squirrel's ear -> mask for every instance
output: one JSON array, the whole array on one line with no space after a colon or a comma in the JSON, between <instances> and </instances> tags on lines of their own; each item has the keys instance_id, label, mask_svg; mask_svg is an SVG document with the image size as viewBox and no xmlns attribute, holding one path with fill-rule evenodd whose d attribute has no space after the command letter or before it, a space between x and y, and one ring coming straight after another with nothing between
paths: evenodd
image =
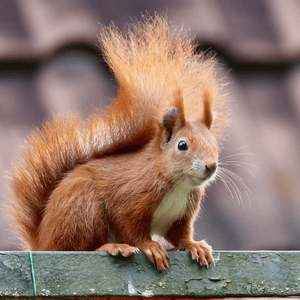
<instances>
[{"instance_id":1,"label":"squirrel's ear","mask_svg":"<svg viewBox=\"0 0 300 300\"><path fill-rule=\"evenodd\" d=\"M163 131L163 145L169 142L176 133L184 126L185 126L186 122L184 115L183 104L183 98L182 98L180 90L174 93L175 103L174 107L173 107L166 112L164 116L161 124Z\"/></svg>"},{"instance_id":2,"label":"squirrel's ear","mask_svg":"<svg viewBox=\"0 0 300 300\"><path fill-rule=\"evenodd\" d=\"M212 110L211 109L211 105L208 92L206 91L204 94L204 99L203 106L204 104L203 111L202 123L209 129L211 128L213 120Z\"/></svg>"}]
</instances>

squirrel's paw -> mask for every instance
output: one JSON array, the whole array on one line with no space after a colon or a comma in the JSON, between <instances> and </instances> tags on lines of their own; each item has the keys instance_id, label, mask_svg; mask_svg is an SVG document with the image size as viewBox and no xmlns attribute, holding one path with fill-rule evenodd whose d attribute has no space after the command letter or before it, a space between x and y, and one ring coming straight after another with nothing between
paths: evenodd
<instances>
[{"instance_id":1,"label":"squirrel's paw","mask_svg":"<svg viewBox=\"0 0 300 300\"><path fill-rule=\"evenodd\" d=\"M104 244L104 245L97 249L96 251L105 251L114 256L121 255L124 257L129 257L139 252L140 251L138 248L130 246L126 244Z\"/></svg>"},{"instance_id":2,"label":"squirrel's paw","mask_svg":"<svg viewBox=\"0 0 300 300\"><path fill-rule=\"evenodd\" d=\"M198 262L201 266L205 266L208 267L210 263L211 264L215 264L214 259L212 253L212 248L211 246L207 244L205 240L202 240L202 241L195 242L197 241L186 242L184 246L186 250L190 252L193 260Z\"/></svg>"},{"instance_id":3,"label":"squirrel's paw","mask_svg":"<svg viewBox=\"0 0 300 300\"><path fill-rule=\"evenodd\" d=\"M161 246L158 242L152 241L147 241L140 245L139 244L139 249L144 252L152 264L156 265L158 271L161 272L166 272L169 268L168 263L169 257L167 252L165 248Z\"/></svg>"}]
</instances>

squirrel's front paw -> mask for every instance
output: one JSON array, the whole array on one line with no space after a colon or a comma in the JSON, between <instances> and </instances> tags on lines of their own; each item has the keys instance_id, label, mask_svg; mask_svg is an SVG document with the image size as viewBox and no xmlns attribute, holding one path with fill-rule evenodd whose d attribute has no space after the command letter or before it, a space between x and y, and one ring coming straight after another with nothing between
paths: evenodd
<instances>
[{"instance_id":1,"label":"squirrel's front paw","mask_svg":"<svg viewBox=\"0 0 300 300\"><path fill-rule=\"evenodd\" d=\"M169 257L167 252L165 248L163 247L158 243L154 241L147 241L138 246L139 249L144 252L150 261L152 263L156 265L158 271L163 272L164 272L169 269L168 263Z\"/></svg>"},{"instance_id":2,"label":"squirrel's front paw","mask_svg":"<svg viewBox=\"0 0 300 300\"><path fill-rule=\"evenodd\" d=\"M212 247L206 243L207 242L203 240L198 242L193 241L185 243L184 248L191 253L192 257L193 260L199 262L201 266L207 266L207 268L209 264L215 264L214 259L212 255Z\"/></svg>"},{"instance_id":3,"label":"squirrel's front paw","mask_svg":"<svg viewBox=\"0 0 300 300\"><path fill-rule=\"evenodd\" d=\"M105 251L114 256L116 256L120 254L124 257L128 257L133 255L140 251L139 250L139 249L135 247L130 246L126 244L119 244L107 243L109 244L105 244L96 250L97 251Z\"/></svg>"}]
</instances>

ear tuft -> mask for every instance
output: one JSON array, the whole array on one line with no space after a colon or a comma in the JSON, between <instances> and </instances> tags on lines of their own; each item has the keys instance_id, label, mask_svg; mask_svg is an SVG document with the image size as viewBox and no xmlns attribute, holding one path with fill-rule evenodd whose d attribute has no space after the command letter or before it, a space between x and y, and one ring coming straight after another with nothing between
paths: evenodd
<instances>
[{"instance_id":1,"label":"ear tuft","mask_svg":"<svg viewBox=\"0 0 300 300\"><path fill-rule=\"evenodd\" d=\"M211 105L208 92L206 90L204 93L204 99L203 106L204 104L203 111L203 116L202 121L207 128L210 129L212 125L213 121L213 117L211 107Z\"/></svg>"},{"instance_id":2,"label":"ear tuft","mask_svg":"<svg viewBox=\"0 0 300 300\"><path fill-rule=\"evenodd\" d=\"M162 126L164 133L164 143L168 143L171 139L174 134L175 129L176 127L176 123L178 123L179 116L179 112L177 108L175 107L173 107L167 111L163 118L162 125Z\"/></svg>"},{"instance_id":3,"label":"ear tuft","mask_svg":"<svg viewBox=\"0 0 300 300\"><path fill-rule=\"evenodd\" d=\"M161 125L164 133L164 139L163 144L165 144L169 142L172 138L186 123L185 116L184 117L183 99L180 90L177 90L174 94L174 107L170 108L165 114L163 118L162 123Z\"/></svg>"},{"instance_id":4,"label":"ear tuft","mask_svg":"<svg viewBox=\"0 0 300 300\"><path fill-rule=\"evenodd\" d=\"M179 113L180 122L180 126L182 127L185 126L186 122L184 112L184 100L182 96L181 90L179 89L175 91L173 95L174 99L174 105L177 109Z\"/></svg>"}]
</instances>

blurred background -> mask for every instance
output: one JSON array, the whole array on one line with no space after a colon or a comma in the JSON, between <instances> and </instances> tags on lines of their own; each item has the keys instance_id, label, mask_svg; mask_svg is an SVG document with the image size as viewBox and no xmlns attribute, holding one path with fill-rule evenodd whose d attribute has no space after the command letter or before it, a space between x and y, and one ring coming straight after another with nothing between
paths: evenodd
<instances>
[{"instance_id":1,"label":"blurred background","mask_svg":"<svg viewBox=\"0 0 300 300\"><path fill-rule=\"evenodd\" d=\"M215 250L291 250L300 249L300 54L300 0L143 0L106 0L0 0L0 169L2 178L0 182L0 200L3 205L7 196L5 174L10 168L12 160L19 158L21 145L33 128L54 114L61 114L68 111L79 111L85 118L94 108L109 104L109 99L116 95L116 85L99 51L97 38L99 23L107 25L112 21L120 27L146 12L168 13L170 21L189 30L195 36L200 50L215 51L220 65L220 74L228 84L225 91L229 96L232 122L222 149L221 157L232 155L228 168L240 176L251 192L247 191L242 184L236 182L241 194L228 191L221 180L214 183L209 190L195 228L195 239L206 238ZM6 211L2 209L0 221L0 250L17 250L19 242L12 233Z\"/></svg>"}]
</instances>

